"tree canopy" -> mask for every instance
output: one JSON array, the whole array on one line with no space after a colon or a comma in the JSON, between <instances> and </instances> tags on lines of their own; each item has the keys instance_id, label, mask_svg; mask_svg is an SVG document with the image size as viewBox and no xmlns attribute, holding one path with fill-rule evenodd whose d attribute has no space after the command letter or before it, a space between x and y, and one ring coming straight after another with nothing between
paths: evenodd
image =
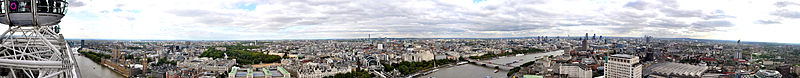
<instances>
[{"instance_id":1,"label":"tree canopy","mask_svg":"<svg viewBox=\"0 0 800 78\"><path fill-rule=\"evenodd\" d=\"M99 53L89 52L79 51L79 53L83 54L85 56L95 62L99 62L103 59L111 58L111 56L109 55Z\"/></svg>"},{"instance_id":2,"label":"tree canopy","mask_svg":"<svg viewBox=\"0 0 800 78\"><path fill-rule=\"evenodd\" d=\"M234 45L232 46L222 46L220 47L225 47L228 49L225 51L216 50L216 49L212 47L210 48L206 51L202 53L200 57L222 58L224 58L226 53L230 59L237 59L236 63L243 65L255 64L264 63L270 63L279 61L282 57L275 55L269 55L259 52L254 52L245 50L247 49L251 49L260 48L257 46L242 46Z\"/></svg>"},{"instance_id":3,"label":"tree canopy","mask_svg":"<svg viewBox=\"0 0 800 78\"><path fill-rule=\"evenodd\" d=\"M368 71L360 69L361 68L356 68L355 71L350 72L346 73L338 73L332 76L327 76L322 78L370 78L375 77L375 75L368 72Z\"/></svg>"},{"instance_id":4,"label":"tree canopy","mask_svg":"<svg viewBox=\"0 0 800 78\"><path fill-rule=\"evenodd\" d=\"M435 64L439 65L443 65L456 62L456 60L450 59L442 59L440 60L424 61L416 62L408 62L406 61L398 63L390 64L392 65L387 64L383 64L385 72L386 71L390 71L394 69L396 69L402 73L402 74L406 75L417 72L434 67L434 61L435 61Z\"/></svg>"}]
</instances>

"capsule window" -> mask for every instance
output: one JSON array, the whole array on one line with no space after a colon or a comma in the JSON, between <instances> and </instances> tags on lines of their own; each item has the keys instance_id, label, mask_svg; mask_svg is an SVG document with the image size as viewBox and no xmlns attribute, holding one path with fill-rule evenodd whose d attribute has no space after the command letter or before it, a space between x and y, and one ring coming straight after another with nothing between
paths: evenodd
<instances>
[{"instance_id":1,"label":"capsule window","mask_svg":"<svg viewBox=\"0 0 800 78\"><path fill-rule=\"evenodd\" d=\"M42 13L52 13L52 7L53 7L51 3L48 2L48 0L38 0L36 1L37 9L36 7L37 11L37 12Z\"/></svg>"},{"instance_id":2,"label":"capsule window","mask_svg":"<svg viewBox=\"0 0 800 78\"><path fill-rule=\"evenodd\" d=\"M60 8L58 8L62 10L62 11L58 13L65 14L67 12L68 8L67 9L68 5L67 7L68 3L64 1L61 1L61 3L62 3Z\"/></svg>"},{"instance_id":3,"label":"capsule window","mask_svg":"<svg viewBox=\"0 0 800 78\"><path fill-rule=\"evenodd\" d=\"M2 8L0 8L0 13L6 13L6 8L4 7ZM4 3L7 1L0 1L0 6L8 6Z\"/></svg>"},{"instance_id":4,"label":"capsule window","mask_svg":"<svg viewBox=\"0 0 800 78\"><path fill-rule=\"evenodd\" d=\"M5 1L0 1L0 6L5 6L2 8L0 8L0 13L29 13L33 12L34 8L36 8L36 12L41 13L49 13L64 14L68 3L66 1L62 0L38 0L34 3L29 0L3 0ZM35 3L37 7L32 7ZM6 4L6 1L8 1L8 4Z\"/></svg>"},{"instance_id":5,"label":"capsule window","mask_svg":"<svg viewBox=\"0 0 800 78\"><path fill-rule=\"evenodd\" d=\"M10 9L10 13L21 13L30 12L30 1L10 1L8 8Z\"/></svg>"}]
</instances>

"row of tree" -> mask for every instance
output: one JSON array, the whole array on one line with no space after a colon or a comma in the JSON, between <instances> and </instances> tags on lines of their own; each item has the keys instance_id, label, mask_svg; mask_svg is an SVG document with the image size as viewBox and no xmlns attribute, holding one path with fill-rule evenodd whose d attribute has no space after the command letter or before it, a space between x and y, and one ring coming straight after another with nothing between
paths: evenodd
<instances>
[{"instance_id":1,"label":"row of tree","mask_svg":"<svg viewBox=\"0 0 800 78\"><path fill-rule=\"evenodd\" d=\"M89 52L79 51L79 53L83 54L85 56L95 62L101 62L102 60L103 59L107 59L112 57L109 55L99 53Z\"/></svg>"},{"instance_id":2,"label":"row of tree","mask_svg":"<svg viewBox=\"0 0 800 78\"><path fill-rule=\"evenodd\" d=\"M246 51L249 49L259 48L256 46L241 46L235 45L231 46L220 46L228 48L225 51L217 50L213 47L202 53L200 57L222 58L224 58L226 53L230 59L237 59L235 63L242 65L256 64L263 63L270 63L279 61L282 57L275 55L269 55L259 52Z\"/></svg>"},{"instance_id":3,"label":"row of tree","mask_svg":"<svg viewBox=\"0 0 800 78\"><path fill-rule=\"evenodd\" d=\"M370 78L375 77L375 75L368 72L368 71L360 69L361 68L356 68L355 71L350 72L346 73L339 73L332 76L327 76L322 78Z\"/></svg>"},{"instance_id":4,"label":"row of tree","mask_svg":"<svg viewBox=\"0 0 800 78\"><path fill-rule=\"evenodd\" d=\"M425 61L415 62L408 62L406 61L398 63L388 64L383 64L385 72L386 71L391 71L395 69L399 71L401 74L406 75L414 73L427 69L434 67L434 64L438 65L442 65L456 62L458 61L451 59L442 59L440 60Z\"/></svg>"},{"instance_id":5,"label":"row of tree","mask_svg":"<svg viewBox=\"0 0 800 78\"><path fill-rule=\"evenodd\" d=\"M127 49L131 49L135 50L140 49L145 49L142 47L126 47Z\"/></svg>"}]
</instances>

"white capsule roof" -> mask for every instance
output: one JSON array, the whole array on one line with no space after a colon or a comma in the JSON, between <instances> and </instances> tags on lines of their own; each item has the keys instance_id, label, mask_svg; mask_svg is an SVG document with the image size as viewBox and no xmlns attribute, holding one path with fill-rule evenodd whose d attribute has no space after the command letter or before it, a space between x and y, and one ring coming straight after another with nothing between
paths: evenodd
<instances>
[{"instance_id":1,"label":"white capsule roof","mask_svg":"<svg viewBox=\"0 0 800 78\"><path fill-rule=\"evenodd\" d=\"M0 0L2 7L0 11L0 23L12 26L34 26L55 25L59 23L61 19L65 14L67 10L68 3L64 0Z\"/></svg>"}]
</instances>

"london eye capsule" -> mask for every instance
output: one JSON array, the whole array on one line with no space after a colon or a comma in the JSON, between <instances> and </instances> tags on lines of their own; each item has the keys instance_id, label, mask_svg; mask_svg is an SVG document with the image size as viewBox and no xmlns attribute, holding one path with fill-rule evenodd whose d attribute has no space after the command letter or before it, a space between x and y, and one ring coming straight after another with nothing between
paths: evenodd
<instances>
[{"instance_id":1,"label":"london eye capsule","mask_svg":"<svg viewBox=\"0 0 800 78\"><path fill-rule=\"evenodd\" d=\"M10 26L35 26L54 25L58 24L66 12L68 3L64 0L0 0L2 7L0 11L0 23L9 25Z\"/></svg>"}]
</instances>

